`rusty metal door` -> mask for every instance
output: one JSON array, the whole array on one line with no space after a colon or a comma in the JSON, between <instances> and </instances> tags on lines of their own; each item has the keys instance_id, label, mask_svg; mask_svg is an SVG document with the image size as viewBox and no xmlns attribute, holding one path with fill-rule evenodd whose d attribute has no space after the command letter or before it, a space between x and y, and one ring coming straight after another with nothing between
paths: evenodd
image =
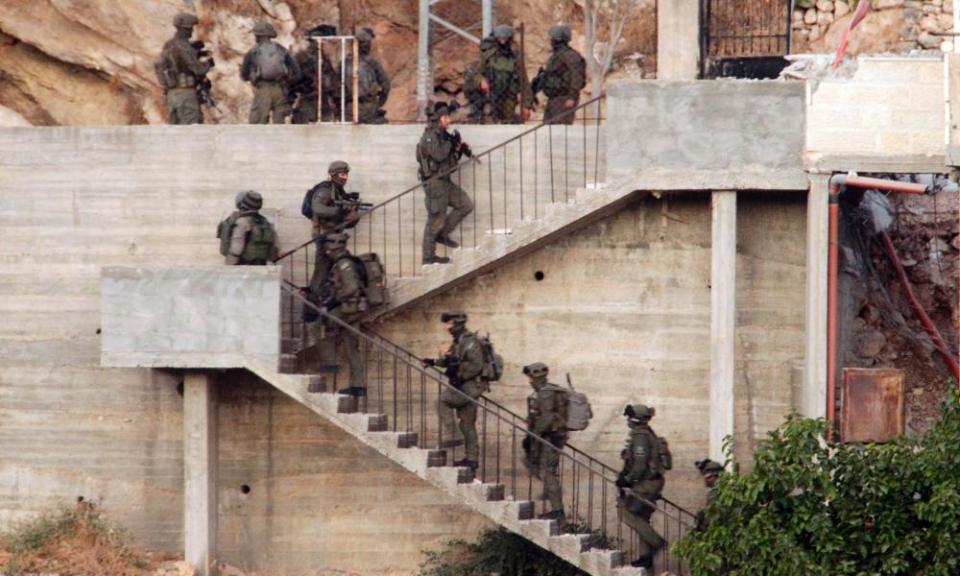
<instances>
[{"instance_id":1,"label":"rusty metal door","mask_svg":"<svg viewBox=\"0 0 960 576\"><path fill-rule=\"evenodd\" d=\"M762 62L771 58L780 59L790 51L791 13L791 0L700 0L701 52L701 77L713 77L719 75L725 61L755 61Z\"/></svg>"},{"instance_id":2,"label":"rusty metal door","mask_svg":"<svg viewBox=\"0 0 960 576\"><path fill-rule=\"evenodd\" d=\"M903 371L898 369L880 369L846 368L843 371L843 381L841 395L841 440L845 442L883 442L904 433L904 391Z\"/></svg>"}]
</instances>

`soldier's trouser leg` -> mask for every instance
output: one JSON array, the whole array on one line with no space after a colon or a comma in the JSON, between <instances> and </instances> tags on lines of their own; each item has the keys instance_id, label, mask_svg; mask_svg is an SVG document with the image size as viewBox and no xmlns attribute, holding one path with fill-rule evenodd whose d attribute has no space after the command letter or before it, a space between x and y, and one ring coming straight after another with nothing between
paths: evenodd
<instances>
[{"instance_id":1,"label":"soldier's trouser leg","mask_svg":"<svg viewBox=\"0 0 960 576\"><path fill-rule=\"evenodd\" d=\"M550 511L563 511L562 488L559 479L559 470L560 456L559 452L546 446L541 446L541 476L543 480L544 496L550 505ZM552 434L545 437L557 449L562 450L567 440L563 435Z\"/></svg>"},{"instance_id":2,"label":"soldier's trouser leg","mask_svg":"<svg viewBox=\"0 0 960 576\"><path fill-rule=\"evenodd\" d=\"M625 509L624 522L638 533L639 540L638 557L652 556L665 545L665 540L650 526L650 519L655 510L654 506L647 504L644 500L653 503L658 499L663 486L663 478L656 480L648 480L634 484L632 488L634 493L642 499L629 496L621 502Z\"/></svg>"},{"instance_id":3,"label":"soldier's trouser leg","mask_svg":"<svg viewBox=\"0 0 960 576\"><path fill-rule=\"evenodd\" d=\"M292 122L295 124L308 124L316 122L318 117L317 112L317 102L315 98L305 97L302 94L293 112Z\"/></svg>"},{"instance_id":4,"label":"soldier's trouser leg","mask_svg":"<svg viewBox=\"0 0 960 576\"><path fill-rule=\"evenodd\" d=\"M423 258L427 259L435 256L436 242L436 236L444 229L446 209L448 202L449 193L448 184L442 180L433 180L426 183L425 188L425 203L427 214L422 243Z\"/></svg>"},{"instance_id":5,"label":"soldier's trouser leg","mask_svg":"<svg viewBox=\"0 0 960 576\"><path fill-rule=\"evenodd\" d=\"M549 99L545 109L544 122L550 124L573 124L575 116L576 100L573 108L567 109L564 105L567 97L555 97Z\"/></svg>"},{"instance_id":6,"label":"soldier's trouser leg","mask_svg":"<svg viewBox=\"0 0 960 576\"><path fill-rule=\"evenodd\" d=\"M504 97L500 100L494 103L492 107L492 118L494 123L499 124L516 124L521 123L516 112L518 101L517 97L515 96Z\"/></svg>"},{"instance_id":7,"label":"soldier's trouser leg","mask_svg":"<svg viewBox=\"0 0 960 576\"><path fill-rule=\"evenodd\" d=\"M463 189L455 184L450 183L447 198L448 205L453 208L446 216L443 227L439 234L449 236L452 232L461 222L468 215L473 211L474 205L472 201Z\"/></svg>"},{"instance_id":8,"label":"soldier's trouser leg","mask_svg":"<svg viewBox=\"0 0 960 576\"><path fill-rule=\"evenodd\" d=\"M444 387L441 392L437 402L437 406L440 422L440 432L442 441L462 440L462 436L456 424L454 413L457 407L461 406L464 401L462 397L450 388Z\"/></svg>"},{"instance_id":9,"label":"soldier's trouser leg","mask_svg":"<svg viewBox=\"0 0 960 576\"><path fill-rule=\"evenodd\" d=\"M459 428L464 440L465 448L465 457L470 460L479 461L479 441L476 429L477 405L461 395L449 390L445 390L441 395L441 403L448 408L455 409L459 424ZM483 393L479 383L475 381L464 383L461 390L466 396L475 400Z\"/></svg>"},{"instance_id":10,"label":"soldier's trouser leg","mask_svg":"<svg viewBox=\"0 0 960 576\"><path fill-rule=\"evenodd\" d=\"M250 124L265 124L269 123L270 105L270 95L266 83L260 83L254 90L254 98L251 107L248 122Z\"/></svg>"},{"instance_id":11,"label":"soldier's trouser leg","mask_svg":"<svg viewBox=\"0 0 960 576\"><path fill-rule=\"evenodd\" d=\"M385 118L380 116L378 113L379 108L378 101L374 100L366 101L367 102L362 101L358 103L358 111L359 123L364 124L383 124L387 123Z\"/></svg>"},{"instance_id":12,"label":"soldier's trouser leg","mask_svg":"<svg viewBox=\"0 0 960 576\"><path fill-rule=\"evenodd\" d=\"M320 288L325 282L328 277L330 266L332 263L330 259L322 249L317 249L315 253L314 267L309 285L314 294L318 293Z\"/></svg>"},{"instance_id":13,"label":"soldier's trouser leg","mask_svg":"<svg viewBox=\"0 0 960 576\"><path fill-rule=\"evenodd\" d=\"M166 104L168 115L168 124L175 125L202 124L203 120L199 99L194 88L175 88L168 91L166 97Z\"/></svg>"},{"instance_id":14,"label":"soldier's trouser leg","mask_svg":"<svg viewBox=\"0 0 960 576\"><path fill-rule=\"evenodd\" d=\"M357 335L345 328L340 328L339 332L341 348L344 350L350 369L350 387L365 388L365 383L364 372L365 368L360 347L360 341Z\"/></svg>"}]
</instances>

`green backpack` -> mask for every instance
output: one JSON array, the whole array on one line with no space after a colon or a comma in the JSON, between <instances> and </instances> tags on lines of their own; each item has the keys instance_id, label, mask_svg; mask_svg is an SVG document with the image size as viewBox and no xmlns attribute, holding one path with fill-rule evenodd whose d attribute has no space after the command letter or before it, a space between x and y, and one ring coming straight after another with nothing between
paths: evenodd
<instances>
[{"instance_id":1,"label":"green backpack","mask_svg":"<svg viewBox=\"0 0 960 576\"><path fill-rule=\"evenodd\" d=\"M230 241L231 243L232 230L240 214L239 211L235 211L224 219L220 221L217 227L217 237L220 241L220 255L225 256L229 255Z\"/></svg>"},{"instance_id":2,"label":"green backpack","mask_svg":"<svg viewBox=\"0 0 960 576\"><path fill-rule=\"evenodd\" d=\"M254 225L248 236L243 253L240 260L247 262L256 261L265 261L269 259L271 255L271 251L276 241L276 234L273 225L263 216L258 213L251 215L254 221Z\"/></svg>"}]
</instances>

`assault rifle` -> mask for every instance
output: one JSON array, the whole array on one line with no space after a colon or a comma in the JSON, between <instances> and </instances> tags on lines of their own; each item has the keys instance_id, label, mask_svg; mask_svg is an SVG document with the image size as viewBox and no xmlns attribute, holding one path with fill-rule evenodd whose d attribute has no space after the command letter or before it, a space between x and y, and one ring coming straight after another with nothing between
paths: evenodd
<instances>
[{"instance_id":1,"label":"assault rifle","mask_svg":"<svg viewBox=\"0 0 960 576\"><path fill-rule=\"evenodd\" d=\"M202 104L214 109L218 112L222 113L212 95L212 82L205 74L197 79L196 88L197 95ZM205 42L198 40L191 42L191 46L196 50L198 59L209 62L211 68L215 67L215 62L210 51L205 48Z\"/></svg>"},{"instance_id":2,"label":"assault rifle","mask_svg":"<svg viewBox=\"0 0 960 576\"><path fill-rule=\"evenodd\" d=\"M344 198L334 200L334 204L338 207L361 211L367 211L373 207L373 203L360 201L360 192L346 192Z\"/></svg>"}]
</instances>

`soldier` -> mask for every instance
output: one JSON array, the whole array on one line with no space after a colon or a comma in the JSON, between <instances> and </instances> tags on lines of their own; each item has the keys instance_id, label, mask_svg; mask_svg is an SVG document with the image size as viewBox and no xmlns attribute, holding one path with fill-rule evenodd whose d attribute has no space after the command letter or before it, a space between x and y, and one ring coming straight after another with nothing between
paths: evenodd
<instances>
[{"instance_id":1,"label":"soldier","mask_svg":"<svg viewBox=\"0 0 960 576\"><path fill-rule=\"evenodd\" d=\"M300 69L301 75L299 80L290 86L290 99L294 101L292 123L297 124L310 124L318 121L318 111L319 89L323 92L321 117L325 120L333 119L339 95L339 79L334 72L334 68L326 54L323 54L322 64L318 70L319 44L316 38L336 35L336 28L330 25L322 24L306 31L307 47L297 52L294 57ZM318 78L322 74L322 85L318 90Z\"/></svg>"},{"instance_id":2,"label":"soldier","mask_svg":"<svg viewBox=\"0 0 960 576\"><path fill-rule=\"evenodd\" d=\"M358 88L358 122L364 124L383 124L388 123L383 108L388 98L391 87L390 80L379 60L371 55L372 43L375 36L372 29L368 27L363 27L356 34L360 61L357 80ZM348 57L345 68L341 77L346 83L345 87L346 99L343 105L349 107L353 99L352 64L352 57Z\"/></svg>"},{"instance_id":3,"label":"soldier","mask_svg":"<svg viewBox=\"0 0 960 576\"><path fill-rule=\"evenodd\" d=\"M203 124L203 117L197 92L197 86L214 64L211 59L201 60L197 49L191 44L190 39L198 20L196 16L186 13L181 13L176 15L173 21L176 31L174 37L165 44L155 66L158 78L164 90L169 125Z\"/></svg>"},{"instance_id":4,"label":"soldier","mask_svg":"<svg viewBox=\"0 0 960 576\"><path fill-rule=\"evenodd\" d=\"M467 314L461 310L452 310L441 314L441 320L453 338L451 345L445 350L441 349L439 358L433 359L423 359L423 367L435 366L444 368L451 386L456 389L444 388L440 395L438 406L443 436L446 440L440 447L448 447L458 444L455 440L456 436L450 410L454 410L459 421L459 427L465 446L465 458L454 462L454 466L462 466L476 470L479 464L479 443L476 429L477 405L471 401L480 397L486 390L487 384L483 379L484 358L481 344L477 335L466 328Z\"/></svg>"},{"instance_id":5,"label":"soldier","mask_svg":"<svg viewBox=\"0 0 960 576\"><path fill-rule=\"evenodd\" d=\"M273 124L283 124L286 117L292 113L285 87L299 81L300 73L298 64L284 47L271 40L277 36L276 29L268 22L258 22L253 29L257 44L245 55L241 69L242 79L251 83L255 89L254 98L249 117L249 124L268 124L272 116Z\"/></svg>"},{"instance_id":6,"label":"soldier","mask_svg":"<svg viewBox=\"0 0 960 576\"><path fill-rule=\"evenodd\" d=\"M367 310L362 273L357 262L346 248L348 234L340 232L325 235L323 244L326 256L331 263L327 287L323 290L324 296L320 303L330 315L349 325L356 327L358 321ZM354 396L366 396L364 368L359 340L356 334L336 322L326 322L320 320L309 324L315 342L319 342L321 364L336 365L337 349L342 349L350 369L350 386L337 392Z\"/></svg>"},{"instance_id":7,"label":"soldier","mask_svg":"<svg viewBox=\"0 0 960 576\"><path fill-rule=\"evenodd\" d=\"M514 50L513 43L513 28L508 25L497 25L494 30L493 35L497 42L496 49L482 53L480 65L481 74L480 87L490 103L491 117L492 123L511 124L526 122L534 107L534 98L524 69ZM516 115L518 104L520 108L520 116Z\"/></svg>"},{"instance_id":8,"label":"soldier","mask_svg":"<svg viewBox=\"0 0 960 576\"><path fill-rule=\"evenodd\" d=\"M696 461L695 465L703 477L707 491L706 506L696 514L696 529L702 531L709 528L709 522L706 515L706 509L713 501L715 497L715 486L720 474L724 472L724 466L717 462L707 459Z\"/></svg>"},{"instance_id":9,"label":"soldier","mask_svg":"<svg viewBox=\"0 0 960 576\"><path fill-rule=\"evenodd\" d=\"M330 163L328 167L329 179L317 184L309 193L312 198L310 203L312 214L313 238L318 240L325 235L343 231L354 226L360 217L358 211L344 205L347 195L344 187L348 180L350 168L348 164L340 159ZM325 282L331 262L324 250L318 249L316 253L314 269L310 285L315 294Z\"/></svg>"},{"instance_id":10,"label":"soldier","mask_svg":"<svg viewBox=\"0 0 960 576\"><path fill-rule=\"evenodd\" d=\"M625 464L617 479L616 486L622 491L618 504L624 511L624 521L637 532L639 539L639 556L631 565L637 567L652 567L654 555L664 546L665 541L650 525L650 519L656 508L655 502L660 498L665 482L663 473L669 463L669 453L662 441L649 426L649 422L655 413L653 409L641 404L626 406L624 414L627 418L630 431L625 447L621 454Z\"/></svg>"},{"instance_id":11,"label":"soldier","mask_svg":"<svg viewBox=\"0 0 960 576\"><path fill-rule=\"evenodd\" d=\"M492 112L487 95L482 88L482 79L480 67L486 60L496 52L498 43L492 34L482 39L480 46L481 59L467 66L464 75L464 82L463 91L470 105L471 110L468 116L468 121L472 123L482 123Z\"/></svg>"},{"instance_id":12,"label":"soldier","mask_svg":"<svg viewBox=\"0 0 960 576\"><path fill-rule=\"evenodd\" d=\"M555 25L550 28L549 32L553 53L532 83L532 89L535 94L542 90L548 99L543 122L550 124L572 124L574 120L574 111L579 100L580 92L585 85L585 60L577 51L570 47L571 33L568 25Z\"/></svg>"},{"instance_id":13,"label":"soldier","mask_svg":"<svg viewBox=\"0 0 960 576\"><path fill-rule=\"evenodd\" d=\"M248 191L243 194L238 207L239 214L234 218L228 229L229 248L225 257L227 265L264 265L269 261L274 261L277 257L277 237L273 225L263 216L259 212L263 202L262 196L254 191Z\"/></svg>"},{"instance_id":14,"label":"soldier","mask_svg":"<svg viewBox=\"0 0 960 576\"><path fill-rule=\"evenodd\" d=\"M467 144L463 142L457 130L451 133L447 130L453 123L452 115L457 109L455 101L450 105L439 101L434 107L430 119L417 147L417 158L420 168L420 178L424 183L427 217L423 237L423 265L449 263L450 259L436 255L436 242L451 248L460 246L449 236L465 217L473 211L473 202L462 188L453 182L452 174L463 155L471 156L472 152ZM447 206L453 207L448 215Z\"/></svg>"},{"instance_id":15,"label":"soldier","mask_svg":"<svg viewBox=\"0 0 960 576\"><path fill-rule=\"evenodd\" d=\"M566 427L569 399L564 388L548 382L547 377L549 369L545 364L538 362L524 367L523 372L528 378L534 391L527 399L528 411L527 422L528 430L550 443L556 450L551 449L536 439L530 438L524 443L527 451L527 465L543 482L544 497L549 503L550 509L539 518L564 520L562 489L558 476L560 453L567 442L568 432Z\"/></svg>"}]
</instances>

